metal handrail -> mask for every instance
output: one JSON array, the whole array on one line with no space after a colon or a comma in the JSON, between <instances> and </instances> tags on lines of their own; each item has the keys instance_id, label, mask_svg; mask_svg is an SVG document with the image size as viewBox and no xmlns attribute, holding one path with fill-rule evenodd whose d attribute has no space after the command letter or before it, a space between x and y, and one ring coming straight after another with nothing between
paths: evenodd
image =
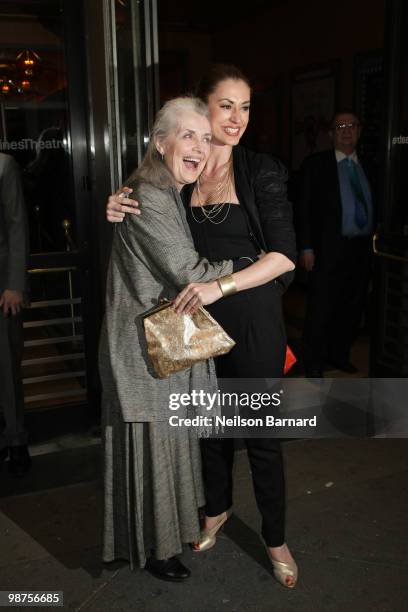
<instances>
[{"instance_id":1,"label":"metal handrail","mask_svg":"<svg viewBox=\"0 0 408 612\"><path fill-rule=\"evenodd\" d=\"M72 324L73 322L78 323L82 323L82 318L77 316L78 317L64 317L52 319L48 319L31 321L27 321L23 323L23 328L35 328L48 326L53 325L63 325Z\"/></svg>"},{"instance_id":2,"label":"metal handrail","mask_svg":"<svg viewBox=\"0 0 408 612\"><path fill-rule=\"evenodd\" d=\"M35 384L40 382L53 381L66 380L64 379L85 377L86 373L85 370L79 370L81 371L66 372L55 374L46 375L23 378L22 381L24 385L29 384Z\"/></svg>"},{"instance_id":3,"label":"metal handrail","mask_svg":"<svg viewBox=\"0 0 408 612\"><path fill-rule=\"evenodd\" d=\"M41 347L48 345L56 345L60 343L72 343L75 347L79 342L83 344L83 335L77 333L78 327L83 321L80 312L75 313L75 309L82 306L82 297L74 297L73 278L82 268L77 262L78 254L73 252L74 244L70 242L70 248L66 247L69 260L61 253L57 253L58 257L53 261L37 259L29 261L28 272L31 276L44 276L52 274L59 275L64 284L68 283L62 296L55 299L48 299L42 297L30 304L31 314L35 320L29 320L22 323L26 333L29 328L35 329L59 326L69 326L67 332L70 336L63 336L64 331L56 332L62 335L47 337L40 337L24 340L24 347L29 349L29 353L22 363L25 375L22 380L25 390L25 396L24 401L31 404L51 400L64 399L86 397L86 370L84 366L85 352L81 349L72 348L69 353L58 354L58 350L52 355L42 352ZM44 278L42 282L46 284L54 282ZM67 241L69 227L65 227ZM70 371L71 367L75 367L75 371ZM35 387L38 393L32 392ZM47 309L44 313L39 309ZM63 306L63 312L58 311ZM78 381L73 385L74 380Z\"/></svg>"},{"instance_id":4,"label":"metal handrail","mask_svg":"<svg viewBox=\"0 0 408 612\"><path fill-rule=\"evenodd\" d=\"M25 395L24 399L26 403L42 401L52 399L65 398L65 397L85 395L86 391L85 389L70 389L68 390L50 393L46 393L31 395Z\"/></svg>"},{"instance_id":5,"label":"metal handrail","mask_svg":"<svg viewBox=\"0 0 408 612\"><path fill-rule=\"evenodd\" d=\"M83 352L75 353L58 355L54 355L45 357L41 357L29 359L22 360L22 366L28 366L45 364L52 363L50 364L57 363L73 360L79 360L84 358L85 354Z\"/></svg>"},{"instance_id":6,"label":"metal handrail","mask_svg":"<svg viewBox=\"0 0 408 612\"><path fill-rule=\"evenodd\" d=\"M43 274L47 273L64 272L74 271L78 269L77 267L73 266L68 266L64 267L60 267L40 268L35 268L29 269L26 271L30 274Z\"/></svg>"},{"instance_id":7,"label":"metal handrail","mask_svg":"<svg viewBox=\"0 0 408 612\"><path fill-rule=\"evenodd\" d=\"M373 236L373 251L375 255L396 261L398 261L408 263L408 257L405 257L388 253L384 251L380 251L377 247L377 241L379 240L379 236L377 232Z\"/></svg>"},{"instance_id":8,"label":"metal handrail","mask_svg":"<svg viewBox=\"0 0 408 612\"><path fill-rule=\"evenodd\" d=\"M30 302L29 309L39 308L43 308L51 306L61 306L73 304L79 304L82 302L82 298L74 298L72 299L58 299L38 301L34 302Z\"/></svg>"},{"instance_id":9,"label":"metal handrail","mask_svg":"<svg viewBox=\"0 0 408 612\"><path fill-rule=\"evenodd\" d=\"M57 337L45 338L30 340L24 340L24 347L42 346L60 343L74 342L78 342L83 341L83 335L78 335L74 336L69 336Z\"/></svg>"}]
</instances>

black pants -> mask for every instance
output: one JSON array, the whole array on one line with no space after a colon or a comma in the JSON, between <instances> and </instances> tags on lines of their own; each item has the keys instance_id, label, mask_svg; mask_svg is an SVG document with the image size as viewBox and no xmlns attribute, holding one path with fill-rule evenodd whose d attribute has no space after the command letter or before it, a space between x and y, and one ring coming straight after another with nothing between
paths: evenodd
<instances>
[{"instance_id":1,"label":"black pants","mask_svg":"<svg viewBox=\"0 0 408 612\"><path fill-rule=\"evenodd\" d=\"M216 303L209 308L212 314L237 343L230 353L215 360L217 376L222 388L222 379L235 379L256 378L279 379L282 375L285 357L286 339L281 308L281 299L274 284L270 284L236 294ZM279 439L267 438L244 438L251 467L255 495L257 504L262 517L262 534L267 546L281 546L285 540L284 528L285 524L285 489L283 465L280 443ZM206 497L206 516L217 516L232 506L233 482L234 438L229 438L202 439L202 451L203 473Z\"/></svg>"},{"instance_id":2,"label":"black pants","mask_svg":"<svg viewBox=\"0 0 408 612\"><path fill-rule=\"evenodd\" d=\"M322 367L327 360L339 363L349 362L352 343L358 331L366 296L369 273L370 253L370 240L367 236L359 238L342 238L336 242L335 253L316 252L316 264L309 277L307 305L303 336L304 361L306 366L315 366Z\"/></svg>"},{"instance_id":3,"label":"black pants","mask_svg":"<svg viewBox=\"0 0 408 612\"><path fill-rule=\"evenodd\" d=\"M268 546L281 546L285 540L284 528L285 524L285 485L281 450L279 440L268 438L245 438L245 442L251 467L254 489L257 505L262 517L262 536ZM202 439L202 450L203 472L206 495L206 516L217 516L231 507L233 499L233 483L232 474L235 442L234 438L222 439Z\"/></svg>"}]
</instances>

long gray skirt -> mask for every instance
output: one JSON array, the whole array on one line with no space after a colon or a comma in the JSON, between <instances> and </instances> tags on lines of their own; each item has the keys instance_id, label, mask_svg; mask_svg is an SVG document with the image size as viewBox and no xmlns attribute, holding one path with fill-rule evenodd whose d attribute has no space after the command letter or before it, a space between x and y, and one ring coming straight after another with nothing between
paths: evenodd
<instances>
[{"instance_id":1,"label":"long gray skirt","mask_svg":"<svg viewBox=\"0 0 408 612\"><path fill-rule=\"evenodd\" d=\"M142 422L124 423L118 404L114 402L104 406L103 433L105 468L105 492L103 561L109 562L118 559L129 560L132 569L137 565L144 567L147 557L153 554L158 559L165 559L181 553L183 544L197 541L199 534L198 508L204 505L199 441L194 433L185 428L171 428L167 422Z\"/></svg>"}]
</instances>

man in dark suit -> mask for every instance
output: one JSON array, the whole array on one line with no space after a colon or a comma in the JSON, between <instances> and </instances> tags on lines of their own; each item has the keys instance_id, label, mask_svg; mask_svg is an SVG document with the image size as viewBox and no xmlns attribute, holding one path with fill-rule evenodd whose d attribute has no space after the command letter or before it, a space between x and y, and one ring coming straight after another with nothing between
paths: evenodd
<instances>
[{"instance_id":1,"label":"man in dark suit","mask_svg":"<svg viewBox=\"0 0 408 612\"><path fill-rule=\"evenodd\" d=\"M303 353L306 376L321 377L325 364L329 363L344 372L352 373L358 371L350 361L350 349L361 319L369 273L370 251L370 239L373 229L373 202L367 170L357 156L356 148L361 132L360 121L352 110L341 110L334 115L329 132L333 145L333 150L315 153L304 161L301 170L296 206L297 234L299 253L299 262L309 273L308 295L303 337Z\"/></svg>"},{"instance_id":2,"label":"man in dark suit","mask_svg":"<svg viewBox=\"0 0 408 612\"><path fill-rule=\"evenodd\" d=\"M15 475L23 475L29 468L31 463L27 447L27 433L24 427L24 404L21 365L23 349L23 336L22 309L26 285L27 233L24 202L19 170L18 166L13 157L0 153L0 407L4 413L5 429L0 435L0 460L9 457L9 469Z\"/></svg>"}]
</instances>

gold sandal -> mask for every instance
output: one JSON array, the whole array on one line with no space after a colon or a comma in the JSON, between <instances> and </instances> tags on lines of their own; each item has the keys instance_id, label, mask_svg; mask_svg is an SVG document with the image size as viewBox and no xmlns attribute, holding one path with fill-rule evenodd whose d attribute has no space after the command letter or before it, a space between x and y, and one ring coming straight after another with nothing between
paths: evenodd
<instances>
[{"instance_id":1,"label":"gold sandal","mask_svg":"<svg viewBox=\"0 0 408 612\"><path fill-rule=\"evenodd\" d=\"M263 542L265 547L269 558L272 564L273 568L273 573L276 580L283 586L287 588L295 588L298 578L298 570L296 562L294 560L290 563L283 562L273 559L268 547L264 541Z\"/></svg>"},{"instance_id":2,"label":"gold sandal","mask_svg":"<svg viewBox=\"0 0 408 612\"><path fill-rule=\"evenodd\" d=\"M208 550L214 546L216 542L216 535L226 522L232 514L232 510L230 508L219 520L212 529L203 529L200 533L200 537L198 542L193 543L192 548L194 552L202 552Z\"/></svg>"}]
</instances>

